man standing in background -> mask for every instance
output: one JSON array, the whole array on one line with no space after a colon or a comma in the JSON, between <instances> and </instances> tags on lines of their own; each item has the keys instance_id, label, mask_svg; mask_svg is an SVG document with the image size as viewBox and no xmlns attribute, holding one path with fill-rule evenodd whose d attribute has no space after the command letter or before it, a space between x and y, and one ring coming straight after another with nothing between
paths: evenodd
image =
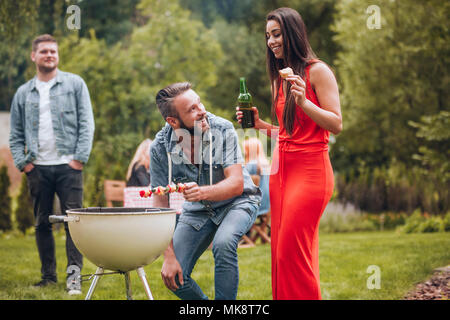
<instances>
[{"instance_id":1,"label":"man standing in background","mask_svg":"<svg viewBox=\"0 0 450 320\"><path fill-rule=\"evenodd\" d=\"M82 208L83 187L82 172L84 164L88 161L92 146L95 124L88 89L82 78L77 75L58 70L59 59L57 42L51 35L43 34L34 39L32 45L31 60L36 64L36 76L21 86L16 92L12 102L11 115L10 148L16 167L27 175L30 193L33 201L36 233L36 241L41 263L42 280L34 285L40 287L57 283L55 248L52 226L48 218L52 212L55 191L59 198L63 215L69 208ZM81 294L80 272L83 264L83 258L71 239L67 224L65 222L67 266L67 290L69 294Z\"/></svg>"}]
</instances>

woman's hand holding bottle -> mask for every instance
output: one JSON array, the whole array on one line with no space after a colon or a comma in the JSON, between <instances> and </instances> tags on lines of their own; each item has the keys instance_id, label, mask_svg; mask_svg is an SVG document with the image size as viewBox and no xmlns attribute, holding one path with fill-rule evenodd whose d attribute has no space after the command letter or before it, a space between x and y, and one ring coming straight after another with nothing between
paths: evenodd
<instances>
[{"instance_id":1,"label":"woman's hand holding bottle","mask_svg":"<svg viewBox=\"0 0 450 320\"><path fill-rule=\"evenodd\" d=\"M253 106L252 108L254 115L254 120L255 124L254 128L256 129L260 129L259 126L258 127L260 121L258 109L257 108ZM242 110L241 112L238 105L236 108L236 114L238 123L242 123L243 114Z\"/></svg>"}]
</instances>

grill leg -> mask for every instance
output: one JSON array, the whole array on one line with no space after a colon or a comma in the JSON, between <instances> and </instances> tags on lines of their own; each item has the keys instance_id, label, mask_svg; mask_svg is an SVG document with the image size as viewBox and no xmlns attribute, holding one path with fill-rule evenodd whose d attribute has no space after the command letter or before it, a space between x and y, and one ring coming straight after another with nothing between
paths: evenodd
<instances>
[{"instance_id":1,"label":"grill leg","mask_svg":"<svg viewBox=\"0 0 450 320\"><path fill-rule=\"evenodd\" d=\"M132 300L132 292L131 287L130 274L131 273L127 272L124 274L125 278L126 290L127 300Z\"/></svg>"},{"instance_id":2,"label":"grill leg","mask_svg":"<svg viewBox=\"0 0 450 320\"><path fill-rule=\"evenodd\" d=\"M92 282L87 294L85 298L85 300L90 300L95 289L100 276L103 274L104 270L103 268L99 267L98 267L95 274Z\"/></svg>"},{"instance_id":3,"label":"grill leg","mask_svg":"<svg viewBox=\"0 0 450 320\"><path fill-rule=\"evenodd\" d=\"M144 267L141 267L137 269L137 272L144 286L145 291L149 300L154 300L150 290L150 288L147 281L145 272L143 268Z\"/></svg>"}]
</instances>

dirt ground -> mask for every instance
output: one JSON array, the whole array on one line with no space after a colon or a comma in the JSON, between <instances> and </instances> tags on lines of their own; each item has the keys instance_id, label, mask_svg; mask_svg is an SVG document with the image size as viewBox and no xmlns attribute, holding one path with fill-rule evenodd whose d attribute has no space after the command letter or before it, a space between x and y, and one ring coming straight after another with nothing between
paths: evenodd
<instances>
[{"instance_id":1,"label":"dirt ground","mask_svg":"<svg viewBox=\"0 0 450 320\"><path fill-rule=\"evenodd\" d=\"M407 294L404 299L409 300L448 300L450 297L450 265L445 267L436 269L434 274L431 278L426 281L422 283L417 284L416 288Z\"/></svg>"}]
</instances>

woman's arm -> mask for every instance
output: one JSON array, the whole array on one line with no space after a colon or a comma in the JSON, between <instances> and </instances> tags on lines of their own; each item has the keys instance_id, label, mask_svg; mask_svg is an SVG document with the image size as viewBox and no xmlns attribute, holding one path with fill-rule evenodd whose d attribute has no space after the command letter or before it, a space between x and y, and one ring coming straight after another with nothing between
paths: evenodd
<instances>
[{"instance_id":1,"label":"woman's arm","mask_svg":"<svg viewBox=\"0 0 450 320\"><path fill-rule=\"evenodd\" d=\"M338 88L336 79L332 71L324 63L315 63L310 70L310 79L311 85L315 92L319 101L321 108L306 98L306 85L299 75L293 75L286 78L286 80L291 81L291 92L294 96L297 105L302 108L305 113L322 128L331 132L336 135L342 131L342 120Z\"/></svg>"}]
</instances>

